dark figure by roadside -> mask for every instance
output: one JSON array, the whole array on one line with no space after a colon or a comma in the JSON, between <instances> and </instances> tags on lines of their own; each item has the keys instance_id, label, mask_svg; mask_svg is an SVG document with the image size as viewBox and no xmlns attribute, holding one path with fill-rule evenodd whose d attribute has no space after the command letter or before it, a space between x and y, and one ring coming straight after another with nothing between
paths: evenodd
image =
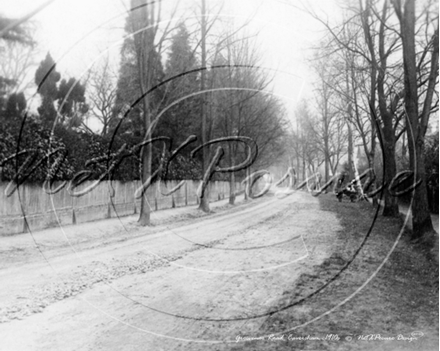
<instances>
[{"instance_id":1,"label":"dark figure by roadside","mask_svg":"<svg viewBox=\"0 0 440 351\"><path fill-rule=\"evenodd\" d=\"M345 173L342 173L337 182L335 189L335 193L337 198L339 202L343 202L342 201L344 195L350 198L350 201L353 202L356 200L358 194L356 189L355 186L355 180L352 180L349 184L345 185L344 186L344 182L346 175Z\"/></svg>"}]
</instances>

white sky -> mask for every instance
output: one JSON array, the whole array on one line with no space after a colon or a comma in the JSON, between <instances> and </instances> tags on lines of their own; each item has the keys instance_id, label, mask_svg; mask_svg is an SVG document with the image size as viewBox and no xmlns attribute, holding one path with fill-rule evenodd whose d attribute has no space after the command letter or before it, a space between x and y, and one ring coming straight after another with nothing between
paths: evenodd
<instances>
[{"instance_id":1,"label":"white sky","mask_svg":"<svg viewBox=\"0 0 440 351\"><path fill-rule=\"evenodd\" d=\"M274 82L273 91L283 97L291 118L296 103L303 94L311 95L311 74L305 59L311 54L309 48L316 45L322 34L323 27L308 15L295 7L300 5L300 0L225 0L224 14L232 16L237 25L252 15L252 19L247 32L259 31L258 41L261 45L264 65L277 71ZM115 63L119 63L119 50L126 16L125 9L128 5L129 0L56 0L33 18L37 25L35 36L40 50L37 62L41 62L48 50L57 62L57 70L66 78L73 76L77 78L98 58L99 54L109 49L111 59ZM46 0L0 0L0 12L4 15L12 17L24 16ZM324 16L328 16L330 20L335 20L335 16L339 16L334 0L309 0L309 4ZM193 9L194 5L199 6L200 0L180 0L178 17L191 16L195 13L200 13L199 8ZM208 9L218 6L218 0L206 0ZM176 0L163 0L165 8ZM164 13L163 20L167 19Z\"/></svg>"}]
</instances>

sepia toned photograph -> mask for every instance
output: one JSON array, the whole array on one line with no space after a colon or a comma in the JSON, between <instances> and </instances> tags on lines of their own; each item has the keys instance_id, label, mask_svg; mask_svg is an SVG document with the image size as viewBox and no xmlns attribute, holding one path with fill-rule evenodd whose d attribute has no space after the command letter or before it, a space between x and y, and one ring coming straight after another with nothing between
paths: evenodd
<instances>
[{"instance_id":1,"label":"sepia toned photograph","mask_svg":"<svg viewBox=\"0 0 440 351\"><path fill-rule=\"evenodd\" d=\"M0 0L0 351L367 351L439 351L439 0Z\"/></svg>"}]
</instances>

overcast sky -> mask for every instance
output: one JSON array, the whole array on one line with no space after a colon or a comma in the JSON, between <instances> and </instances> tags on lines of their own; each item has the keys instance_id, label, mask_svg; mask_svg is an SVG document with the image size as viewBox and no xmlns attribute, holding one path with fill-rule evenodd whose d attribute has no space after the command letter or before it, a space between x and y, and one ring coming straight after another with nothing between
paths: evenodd
<instances>
[{"instance_id":1,"label":"overcast sky","mask_svg":"<svg viewBox=\"0 0 440 351\"><path fill-rule=\"evenodd\" d=\"M301 2L297 0L225 0L223 15L227 18L233 18L237 26L247 19L252 18L247 30L250 34L259 31L258 40L263 57L264 66L276 71L273 89L285 102L291 118L296 102L304 95L311 95L311 74L306 61L311 53L309 48L316 45L322 34L323 27L308 15L296 7L301 7ZM37 24L35 35L40 50L38 62L44 58L45 54L49 51L57 62L57 70L65 77L74 76L78 78L104 51L109 50L111 58L115 63L119 62L119 46L121 42L126 15L125 11L129 4L129 0L56 0L32 18ZM0 0L2 14L12 17L20 17L47 1L43 0ZM334 0L310 0L306 5L310 5L323 16L327 16L331 22L339 16ZM194 6L200 6L200 0L180 0L178 13L178 17L189 18L200 11ZM207 8L218 8L218 0L206 0ZM165 8L176 0L163 0ZM163 19L167 20L166 10Z\"/></svg>"}]
</instances>

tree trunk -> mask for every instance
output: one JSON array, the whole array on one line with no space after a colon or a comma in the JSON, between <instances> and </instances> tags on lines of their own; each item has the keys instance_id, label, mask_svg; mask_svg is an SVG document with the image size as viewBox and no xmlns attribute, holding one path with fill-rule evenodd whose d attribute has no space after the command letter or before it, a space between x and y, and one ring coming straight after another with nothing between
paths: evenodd
<instances>
[{"instance_id":1,"label":"tree trunk","mask_svg":"<svg viewBox=\"0 0 440 351\"><path fill-rule=\"evenodd\" d=\"M328 151L326 151L325 156L325 176L324 174L325 180L325 184L328 181L329 177L329 172L330 164L329 166L330 161L329 154L328 156Z\"/></svg>"},{"instance_id":2,"label":"tree trunk","mask_svg":"<svg viewBox=\"0 0 440 351\"><path fill-rule=\"evenodd\" d=\"M249 167L245 169L245 179L249 177L251 173L250 171L250 167ZM246 191L244 191L244 200L247 201L248 199L248 195Z\"/></svg>"},{"instance_id":3,"label":"tree trunk","mask_svg":"<svg viewBox=\"0 0 440 351\"><path fill-rule=\"evenodd\" d=\"M388 135L385 139L383 144L384 150L384 175L383 175L386 186L384 190L384 201L383 216L392 217L397 217L399 213L397 198L398 197L392 196L388 188L396 174L395 146L394 139L394 131L388 131Z\"/></svg>"},{"instance_id":4,"label":"tree trunk","mask_svg":"<svg viewBox=\"0 0 440 351\"><path fill-rule=\"evenodd\" d=\"M325 102L325 107L324 111L325 115L324 122L324 160L325 164L324 168L325 170L325 183L328 181L329 177L330 152L329 147L329 136L328 119L329 119L328 115L327 104L327 99Z\"/></svg>"},{"instance_id":5,"label":"tree trunk","mask_svg":"<svg viewBox=\"0 0 440 351\"><path fill-rule=\"evenodd\" d=\"M306 159L305 150L303 146L303 150L302 167L302 180L303 182L306 178Z\"/></svg>"},{"instance_id":6,"label":"tree trunk","mask_svg":"<svg viewBox=\"0 0 440 351\"><path fill-rule=\"evenodd\" d=\"M205 6L205 0L202 0L201 27L201 45L202 57L201 64L203 68L206 67L206 29ZM201 96L201 107L202 129L202 143L204 144L208 141L207 130L206 111L205 100L205 96L203 93ZM204 192L203 196L200 200L199 209L206 213L210 212L209 203L209 186L207 186ZM202 165L203 175L206 171L208 166L209 152L209 147L203 148L203 154ZM201 91L205 91L206 75L206 70L201 70Z\"/></svg>"},{"instance_id":7,"label":"tree trunk","mask_svg":"<svg viewBox=\"0 0 440 351\"><path fill-rule=\"evenodd\" d=\"M141 156L141 181L143 185L150 177L151 175L152 151L152 145L153 144L149 143L143 146ZM151 209L147 194L147 190L145 190L142 195L141 200L140 212L138 221L141 226L145 226L150 225ZM143 108L144 112L143 120L144 118L145 140L151 139L151 135L147 134L149 130L151 123L151 117L149 111L149 100L146 95L143 99ZM141 83L141 87L142 91L147 91L143 83ZM141 71L141 76L145 73L144 68Z\"/></svg>"},{"instance_id":8,"label":"tree trunk","mask_svg":"<svg viewBox=\"0 0 440 351\"><path fill-rule=\"evenodd\" d=\"M377 80L378 104L382 123L379 127L382 138L383 157L384 171L383 178L386 185L384 192L385 197L384 202L383 216L393 217L398 216L399 212L397 198L390 194L389 187L396 174L395 144L395 128L393 125L395 114L395 109L392 102L388 106L385 86L386 86L385 77L386 79L387 60L387 56L385 53L385 26L384 21L387 16L388 7L386 3L384 3L381 17L384 19L381 23L379 33L379 59L380 63Z\"/></svg>"},{"instance_id":9,"label":"tree trunk","mask_svg":"<svg viewBox=\"0 0 440 351\"><path fill-rule=\"evenodd\" d=\"M376 189L376 177L374 169L374 158L372 158L370 154L367 154L368 165L369 167L368 178L365 185L365 186L369 188L365 188L364 191L367 193L373 193ZM372 196L372 204L375 208L378 204L378 202L377 195Z\"/></svg>"},{"instance_id":10,"label":"tree trunk","mask_svg":"<svg viewBox=\"0 0 440 351\"><path fill-rule=\"evenodd\" d=\"M354 150L353 141L353 137L351 128L350 123L351 122L347 121L348 133L348 155L349 175L349 179L353 179L354 177L354 172L352 164L353 164L353 156Z\"/></svg>"},{"instance_id":11,"label":"tree trunk","mask_svg":"<svg viewBox=\"0 0 440 351\"><path fill-rule=\"evenodd\" d=\"M141 180L143 184L151 175L151 168L152 150L152 146L153 145L149 144L143 147L142 155L141 160L142 158L142 163ZM147 191L144 191L141 200L140 213L138 221L141 226L145 226L150 225L150 221L151 207L147 195Z\"/></svg>"},{"instance_id":12,"label":"tree trunk","mask_svg":"<svg viewBox=\"0 0 440 351\"><path fill-rule=\"evenodd\" d=\"M353 139L353 135L351 127L351 123L353 120L353 110L351 100L350 98L347 98L347 113L348 119L346 120L347 124L348 134L348 155L349 175L349 179L354 179L354 171L352 166L353 162L353 154L354 150ZM348 60L346 62L346 71L345 75L346 91L347 97L352 96L350 88L349 80L353 78L353 66L350 67ZM352 94L355 95L355 92Z\"/></svg>"},{"instance_id":13,"label":"tree trunk","mask_svg":"<svg viewBox=\"0 0 440 351\"><path fill-rule=\"evenodd\" d=\"M145 135L143 140L147 140L151 138L150 128L151 122L151 116L149 96L144 94L148 91L152 83L154 68L153 56L151 51L154 50L154 38L148 30L136 34L135 41L137 48L137 60L141 93L144 96L142 100L143 108L143 127ZM141 181L143 185L148 180L151 175L152 147L151 143L142 146L141 157ZM145 226L150 224L151 207L148 201L146 190L142 193L141 202L140 213L138 221L140 225ZM150 9L146 5L141 11L140 25L148 26L150 23L150 15L149 11L154 11L154 9Z\"/></svg>"},{"instance_id":14,"label":"tree trunk","mask_svg":"<svg viewBox=\"0 0 440 351\"><path fill-rule=\"evenodd\" d=\"M372 170L370 173L371 180L375 177L374 170L374 166L376 147L376 136L377 130L376 111L375 113L376 105L376 95L377 73L377 66L376 62L375 55L374 41L371 36L368 20L369 11L365 10L362 17L362 26L369 52L371 56L370 83L370 91L369 102L370 114L369 114L371 126L371 145L370 152L368 157L369 161L369 165ZM378 201L376 195L373 199L373 206L378 206ZM367 4L367 9L371 5ZM374 182L372 185L374 186Z\"/></svg>"},{"instance_id":15,"label":"tree trunk","mask_svg":"<svg viewBox=\"0 0 440 351\"><path fill-rule=\"evenodd\" d=\"M416 239L426 236L427 238L431 239L434 233L429 207L426 181L424 155L424 147L423 142L418 141L416 144L415 149L416 156L414 168L417 178L422 180L421 184L416 189L412 201L412 208L411 206L412 214L413 238Z\"/></svg>"},{"instance_id":16,"label":"tree trunk","mask_svg":"<svg viewBox=\"0 0 440 351\"><path fill-rule=\"evenodd\" d=\"M414 182L420 179L423 182L414 190L411 211L412 209L413 238L418 239L424 237L427 239L432 239L434 235L434 231L429 210L426 186L424 154L424 137L426 132L426 128L423 124L424 117L427 126L427 116L422 116L422 120L419 124L418 103L418 96L417 73L415 43L415 0L405 0L403 14L400 8L395 7L400 14L401 32L402 38L405 85L405 105L407 116L407 123L406 127L408 140L408 147L410 159L410 168L414 173ZM435 35L433 39L434 41L431 63L431 69L430 78L434 78L438 76L438 27ZM425 101L425 108L430 108L430 101ZM426 96L429 97L431 92L428 90Z\"/></svg>"},{"instance_id":17,"label":"tree trunk","mask_svg":"<svg viewBox=\"0 0 440 351\"><path fill-rule=\"evenodd\" d=\"M235 201L235 172L230 172L230 183L229 200L229 204L234 205ZM230 143L229 148L229 157L231 167L233 164L234 166L235 159L233 151L233 147Z\"/></svg>"}]
</instances>

